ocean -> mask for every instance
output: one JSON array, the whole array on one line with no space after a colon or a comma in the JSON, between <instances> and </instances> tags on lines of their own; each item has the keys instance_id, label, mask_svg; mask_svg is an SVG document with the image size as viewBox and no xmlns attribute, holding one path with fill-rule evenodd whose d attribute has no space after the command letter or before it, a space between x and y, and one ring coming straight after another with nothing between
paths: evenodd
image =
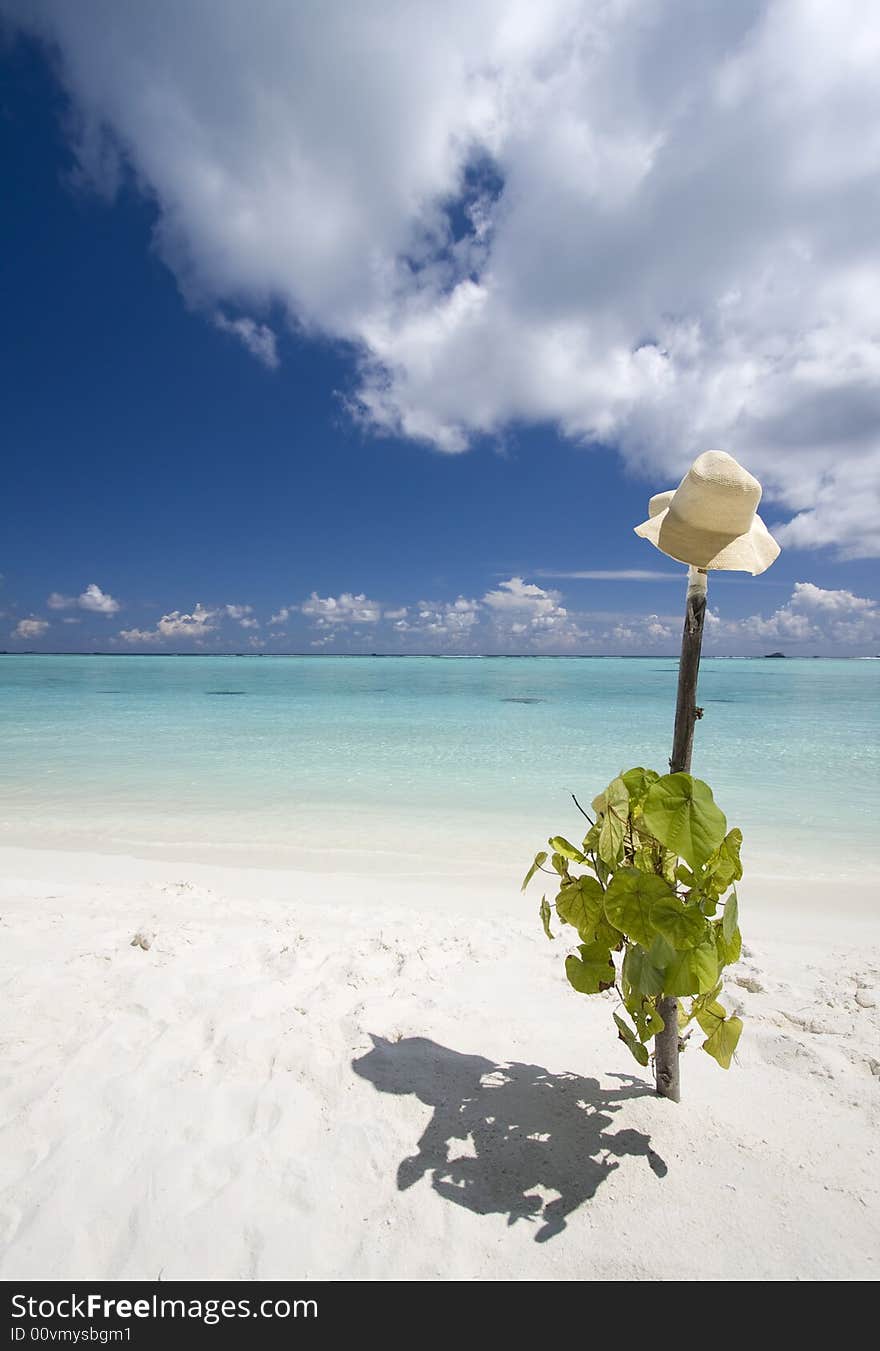
<instances>
[{"instance_id":1,"label":"ocean","mask_svg":"<svg viewBox=\"0 0 880 1351\"><path fill-rule=\"evenodd\" d=\"M617 771L640 763L664 771L671 741L677 674L675 659L70 656L3 655L0 662L0 843L321 870L518 876L550 832L580 837L584 823L569 794L587 803ZM697 724L693 772L711 784L720 805L745 834L745 859L766 872L812 878L858 876L880 865L877 825L880 814L880 663L871 660L703 659L698 693L705 717Z\"/></svg>"}]
</instances>

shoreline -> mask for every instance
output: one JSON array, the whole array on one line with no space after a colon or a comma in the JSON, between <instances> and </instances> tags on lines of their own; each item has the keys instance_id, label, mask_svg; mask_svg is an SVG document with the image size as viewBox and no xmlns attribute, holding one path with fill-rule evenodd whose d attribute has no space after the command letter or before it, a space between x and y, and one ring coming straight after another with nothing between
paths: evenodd
<instances>
[{"instance_id":1,"label":"shoreline","mask_svg":"<svg viewBox=\"0 0 880 1351\"><path fill-rule=\"evenodd\" d=\"M203 840L149 844L143 840L102 840L79 836L62 842L27 839L14 844L0 837L0 860L9 866L51 877L55 870L96 878L106 870L199 871L220 880L240 876L240 885L251 886L253 874L275 876L279 887L305 886L307 892L346 882L381 887L383 894L417 884L448 898L451 891L467 909L475 886L498 914L522 913L532 905L534 888L523 897L519 887L534 850L545 843L540 835L528 841L521 831L518 852L508 847L497 856L459 845L450 853L416 848L406 853L390 841L367 849L362 846L261 843L250 845ZM821 871L812 857L788 863L782 855L754 847L744 849L745 876L737 887L747 907L752 899L762 908L791 910L800 907L817 918L828 912L827 890L835 889L833 914L876 922L880 889L880 868L872 856L848 860L847 867Z\"/></svg>"}]
</instances>

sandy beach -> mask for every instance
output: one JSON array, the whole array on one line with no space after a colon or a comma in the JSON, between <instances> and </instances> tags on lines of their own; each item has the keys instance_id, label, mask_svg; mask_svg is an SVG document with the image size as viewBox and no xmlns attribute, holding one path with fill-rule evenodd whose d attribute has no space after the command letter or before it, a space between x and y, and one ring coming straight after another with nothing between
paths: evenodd
<instances>
[{"instance_id":1,"label":"sandy beach","mask_svg":"<svg viewBox=\"0 0 880 1351\"><path fill-rule=\"evenodd\" d=\"M866 892L837 897L766 881L741 888L746 952L729 979L731 1001L746 1022L737 1062L726 1075L691 1041L683 1062L684 1102L663 1102L611 1029L611 995L580 999L565 985L559 948L541 935L532 903L506 884L431 882L232 868L11 848L3 851L0 917L3 979L2 1276L8 1279L261 1279L278 1278L482 1280L872 1279L880 1250L878 1145L880 956ZM676 1249L645 1247L645 1234L673 1228Z\"/></svg>"}]
</instances>

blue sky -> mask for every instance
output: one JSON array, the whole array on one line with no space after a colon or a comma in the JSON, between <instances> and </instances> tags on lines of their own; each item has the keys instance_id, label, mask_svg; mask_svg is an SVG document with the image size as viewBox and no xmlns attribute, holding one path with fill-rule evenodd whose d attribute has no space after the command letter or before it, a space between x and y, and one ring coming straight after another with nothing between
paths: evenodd
<instances>
[{"instance_id":1,"label":"blue sky","mask_svg":"<svg viewBox=\"0 0 880 1351\"><path fill-rule=\"evenodd\" d=\"M502 326L442 347L450 323L488 303L489 281L509 266L516 240L548 229L516 204L517 146L488 170L479 156L442 171L427 214L403 246L379 206L362 223L355 244L367 258L393 256L401 276L357 298L359 270L345 286L348 244L324 257L335 226L319 190L314 199L314 239L286 188L258 203L261 221L276 216L278 228L245 267L180 188L161 178L173 150L125 119L127 92L105 87L115 51L96 67L78 57L57 4L35 4L56 55L11 13L2 62L2 265L3 473L0 645L8 650L207 651L673 651L677 647L683 570L632 534L651 492L669 486L715 426L703 415L669 448L669 413L649 390L582 407L567 387L617 379L592 360L570 372L554 344L590 314L590 295L558 312L565 276L520 299L510 321L524 326L519 346L547 330L534 358L547 364L533 393L503 347ZM877 489L866 447L876 430L864 410L866 381L834 387L839 421L854 429L843 446L802 432L805 405L827 421L830 361L809 391L774 388L762 420L720 443L771 482L763 517L781 528L783 555L763 577L712 577L710 648L717 651L874 652L880 639L871 527L850 509ZM306 141L310 124L294 106L270 137ZM344 157L326 201L340 200L362 170ZM230 161L214 211L233 211L237 161ZM700 297L681 294L681 312L721 303L707 276ZM643 332L629 354L682 352ZM102 6L86 1L79 10L83 28L100 21ZM614 311L614 273L589 282L600 289ZM264 276L263 257L277 237L284 251ZM630 305L630 279L620 258L621 310ZM732 364L704 375L727 390ZM332 144L345 148L352 133L343 118ZM394 146L406 165L423 150ZM259 65L261 50L236 58ZM285 210L296 216L289 243ZM812 479L813 500L797 485Z\"/></svg>"}]
</instances>

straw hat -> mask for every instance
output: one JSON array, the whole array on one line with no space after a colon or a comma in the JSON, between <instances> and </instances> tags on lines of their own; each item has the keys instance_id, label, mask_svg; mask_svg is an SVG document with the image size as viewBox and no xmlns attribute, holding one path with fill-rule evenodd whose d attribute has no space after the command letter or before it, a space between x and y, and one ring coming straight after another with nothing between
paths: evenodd
<instances>
[{"instance_id":1,"label":"straw hat","mask_svg":"<svg viewBox=\"0 0 880 1351\"><path fill-rule=\"evenodd\" d=\"M656 494L649 501L649 520L634 528L636 534L647 539L661 551L674 559L703 569L740 570L756 575L766 570L780 553L780 548L756 512L762 493L761 484L724 451L710 450L698 456L677 489Z\"/></svg>"}]
</instances>

